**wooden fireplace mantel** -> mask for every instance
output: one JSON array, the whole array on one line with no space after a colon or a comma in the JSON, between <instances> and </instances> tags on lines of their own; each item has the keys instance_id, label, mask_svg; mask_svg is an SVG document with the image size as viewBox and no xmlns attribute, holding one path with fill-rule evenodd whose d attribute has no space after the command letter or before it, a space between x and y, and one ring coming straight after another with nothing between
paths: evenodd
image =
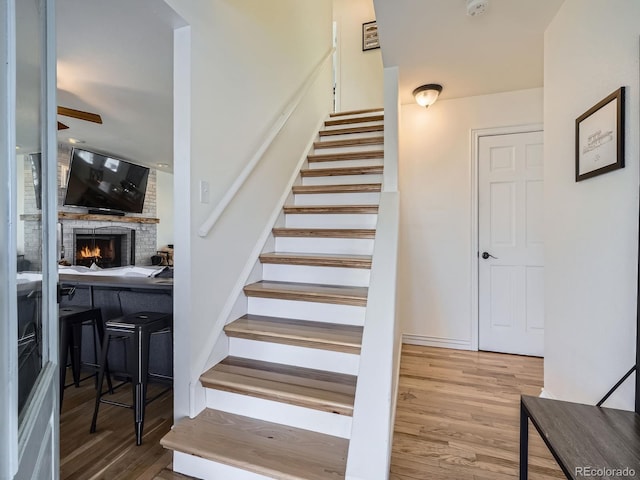
<instances>
[{"instance_id":1,"label":"wooden fireplace mantel","mask_svg":"<svg viewBox=\"0 0 640 480\"><path fill-rule=\"evenodd\" d=\"M58 212L58 219L77 220L97 221L106 222L129 223L152 224L158 224L160 220L158 218L146 217L139 217L117 216L93 214L87 214L64 212ZM41 214L24 214L20 215L20 220L31 221L37 221L41 219Z\"/></svg>"}]
</instances>

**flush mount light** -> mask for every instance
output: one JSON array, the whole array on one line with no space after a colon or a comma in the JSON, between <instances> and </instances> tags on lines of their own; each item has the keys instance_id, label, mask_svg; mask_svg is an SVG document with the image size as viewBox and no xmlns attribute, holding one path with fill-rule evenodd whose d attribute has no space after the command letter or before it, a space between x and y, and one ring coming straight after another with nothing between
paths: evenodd
<instances>
[{"instance_id":1,"label":"flush mount light","mask_svg":"<svg viewBox=\"0 0 640 480\"><path fill-rule=\"evenodd\" d=\"M82 144L87 143L83 140L82 140L75 138L70 138L68 139L69 143L74 144Z\"/></svg>"},{"instance_id":2,"label":"flush mount light","mask_svg":"<svg viewBox=\"0 0 640 480\"><path fill-rule=\"evenodd\" d=\"M165 168L169 167L169 164L165 163L156 163L157 167L161 168Z\"/></svg>"},{"instance_id":3,"label":"flush mount light","mask_svg":"<svg viewBox=\"0 0 640 480\"><path fill-rule=\"evenodd\" d=\"M486 11L488 4L488 0L467 0L467 15L471 16L475 16L482 15Z\"/></svg>"},{"instance_id":4,"label":"flush mount light","mask_svg":"<svg viewBox=\"0 0 640 480\"><path fill-rule=\"evenodd\" d=\"M434 103L437 99L443 88L440 84L428 84L427 85L423 85L417 88L413 91L413 95L417 103L422 106L427 108Z\"/></svg>"}]
</instances>

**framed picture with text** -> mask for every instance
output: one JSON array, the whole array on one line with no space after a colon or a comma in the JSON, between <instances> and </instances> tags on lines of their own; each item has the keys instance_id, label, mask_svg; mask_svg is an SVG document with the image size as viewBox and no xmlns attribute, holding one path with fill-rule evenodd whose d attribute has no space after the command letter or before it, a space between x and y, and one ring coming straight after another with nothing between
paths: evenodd
<instances>
[{"instance_id":1,"label":"framed picture with text","mask_svg":"<svg viewBox=\"0 0 640 480\"><path fill-rule=\"evenodd\" d=\"M362 24L362 50L365 51L380 48L380 45L378 37L378 30L376 21L373 21Z\"/></svg>"},{"instance_id":2,"label":"framed picture with text","mask_svg":"<svg viewBox=\"0 0 640 480\"><path fill-rule=\"evenodd\" d=\"M575 178L576 182L624 167L625 87L621 87L598 103L576 119L575 124L575 155L576 169Z\"/></svg>"}]
</instances>

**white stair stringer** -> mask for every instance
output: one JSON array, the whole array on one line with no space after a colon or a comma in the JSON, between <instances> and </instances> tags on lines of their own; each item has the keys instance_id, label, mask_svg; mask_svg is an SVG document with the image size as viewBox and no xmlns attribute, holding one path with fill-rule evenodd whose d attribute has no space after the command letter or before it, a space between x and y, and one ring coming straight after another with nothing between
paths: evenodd
<instances>
[{"instance_id":1,"label":"white stair stringer","mask_svg":"<svg viewBox=\"0 0 640 480\"><path fill-rule=\"evenodd\" d=\"M351 416L337 414L265 399L214 389L206 389L206 405L210 408L257 419L344 438L350 438L352 420Z\"/></svg>"}]
</instances>

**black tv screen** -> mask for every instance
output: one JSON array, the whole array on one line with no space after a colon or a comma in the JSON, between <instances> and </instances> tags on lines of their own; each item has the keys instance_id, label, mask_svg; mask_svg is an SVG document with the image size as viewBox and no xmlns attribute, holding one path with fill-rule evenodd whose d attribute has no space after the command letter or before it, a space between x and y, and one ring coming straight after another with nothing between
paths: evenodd
<instances>
[{"instance_id":1,"label":"black tv screen","mask_svg":"<svg viewBox=\"0 0 640 480\"><path fill-rule=\"evenodd\" d=\"M91 209L96 209L135 213L142 213L149 172L149 168L134 164L124 160L74 147L72 151L64 205L84 207Z\"/></svg>"},{"instance_id":2,"label":"black tv screen","mask_svg":"<svg viewBox=\"0 0 640 480\"><path fill-rule=\"evenodd\" d=\"M42 177L41 172L42 168L41 163L41 153L34 153L28 155L31 162L33 182L36 202L36 208L41 211L41 198L42 194L41 179Z\"/></svg>"}]
</instances>

